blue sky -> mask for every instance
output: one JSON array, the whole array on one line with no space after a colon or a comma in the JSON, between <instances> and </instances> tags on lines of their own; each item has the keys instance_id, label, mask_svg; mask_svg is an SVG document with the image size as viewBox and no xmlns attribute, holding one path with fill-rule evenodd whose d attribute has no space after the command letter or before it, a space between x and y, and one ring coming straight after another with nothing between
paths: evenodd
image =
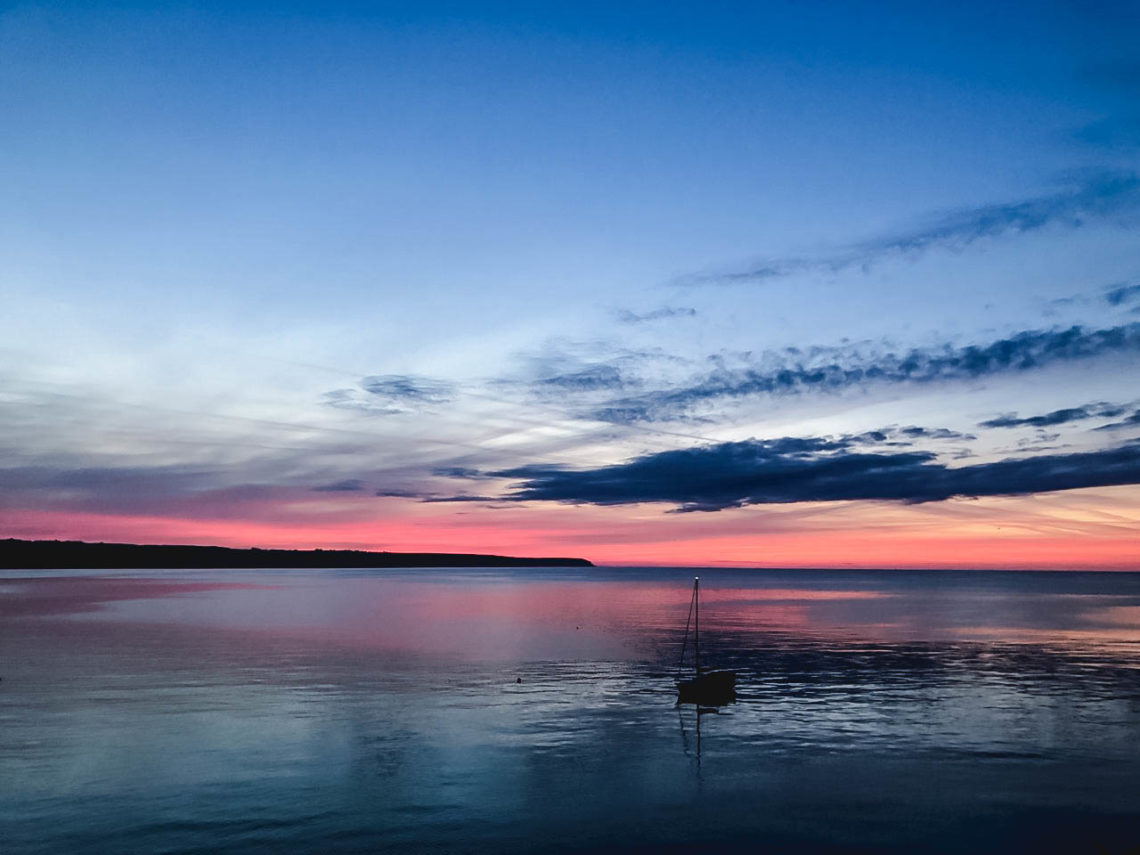
<instances>
[{"instance_id":1,"label":"blue sky","mask_svg":"<svg viewBox=\"0 0 1140 855\"><path fill-rule=\"evenodd\" d=\"M1134 4L669 4L89 4L17 3L0 13L0 278L0 404L11 535L129 534L144 504L160 540L161 521L197 540L276 539L303 529L311 542L415 546L414 520L428 549L471 537L455 514L480 518L479 544L558 551L597 495L543 496L525 466L596 472L677 451L719 461L740 441L783 462L779 438L831 438L813 461L863 454L919 453L950 469L1033 457L1043 471L1096 467L1107 458L1051 459L1132 448L1139 274L1140 12ZM1012 491L1029 503L1047 487L1112 505L1121 539L1137 521L1139 472L1126 453L1091 487L1034 478ZM631 547L665 548L675 535L675 508L704 502L680 489L606 509ZM686 546L730 561L771 512L746 488L717 511L725 536ZM1042 426L979 427L1000 416L1023 419L1088 406L1085 416ZM927 432L851 445L837 439L910 426ZM843 505L852 520L900 497L875 495ZM936 504L1004 502L975 486ZM1043 520L1036 537L1077 536ZM512 533L533 525L546 539L521 541ZM969 347L993 357L980 367Z\"/></svg>"}]
</instances>

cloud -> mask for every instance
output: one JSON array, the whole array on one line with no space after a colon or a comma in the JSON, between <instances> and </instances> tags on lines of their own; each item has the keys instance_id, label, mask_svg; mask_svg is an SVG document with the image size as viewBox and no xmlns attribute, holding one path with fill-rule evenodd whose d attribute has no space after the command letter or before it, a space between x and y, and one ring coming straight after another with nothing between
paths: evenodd
<instances>
[{"instance_id":1,"label":"cloud","mask_svg":"<svg viewBox=\"0 0 1140 855\"><path fill-rule=\"evenodd\" d=\"M686 418L694 407L714 401L764 395L784 395L815 391L833 392L871 384L948 382L973 379L995 374L1034 369L1062 361L1140 351L1140 323L1091 330L1080 326L1063 329L1024 331L1013 336L979 345L917 348L904 352L870 354L858 347L823 347L804 352L793 350L764 353L759 367L719 368L685 386L647 392L612 400L593 410L593 418L621 424Z\"/></svg>"},{"instance_id":2,"label":"cloud","mask_svg":"<svg viewBox=\"0 0 1140 855\"><path fill-rule=\"evenodd\" d=\"M477 502L482 503L502 503L502 497L474 495L459 495L455 496L424 496L420 497L420 501L427 503Z\"/></svg>"},{"instance_id":3,"label":"cloud","mask_svg":"<svg viewBox=\"0 0 1140 855\"><path fill-rule=\"evenodd\" d=\"M453 398L455 389L454 384L436 379L406 375L372 375L362 378L357 389L336 389L324 394L324 403L329 406L377 415L398 415L414 412L425 407L449 402Z\"/></svg>"},{"instance_id":4,"label":"cloud","mask_svg":"<svg viewBox=\"0 0 1140 855\"><path fill-rule=\"evenodd\" d=\"M477 469L473 468L456 466L434 468L431 472L433 476L461 479L475 480L487 477Z\"/></svg>"},{"instance_id":5,"label":"cloud","mask_svg":"<svg viewBox=\"0 0 1140 855\"><path fill-rule=\"evenodd\" d=\"M363 378L360 383L362 389L372 395L395 402L405 402L430 404L445 403L452 398L454 390L453 384L438 380L407 375L371 375Z\"/></svg>"},{"instance_id":6,"label":"cloud","mask_svg":"<svg viewBox=\"0 0 1140 855\"><path fill-rule=\"evenodd\" d=\"M1080 407L1059 409L1043 415L1020 418L1014 412L978 423L981 428L1048 427L1095 418L1114 418L1126 412L1128 406L1103 402L1085 404Z\"/></svg>"},{"instance_id":7,"label":"cloud","mask_svg":"<svg viewBox=\"0 0 1140 855\"><path fill-rule=\"evenodd\" d=\"M114 465L67 466L42 465L0 469L0 507L28 512L45 510L80 515L87 514L219 520L242 518L251 520L288 519L300 524L313 524L317 521L356 515L355 509L335 503L316 512L310 504L294 501L312 490L312 472L292 472L288 484L273 484L254 464L240 464L223 466L182 464L152 466Z\"/></svg>"},{"instance_id":8,"label":"cloud","mask_svg":"<svg viewBox=\"0 0 1140 855\"><path fill-rule=\"evenodd\" d=\"M685 307L672 307L667 306L640 314L625 309L617 311L617 320L622 323L631 324L636 324L678 317L692 317L697 315L696 309Z\"/></svg>"},{"instance_id":9,"label":"cloud","mask_svg":"<svg viewBox=\"0 0 1140 855\"><path fill-rule=\"evenodd\" d=\"M919 440L947 440L970 441L976 440L977 436L944 428L930 428L911 425L902 427L890 426L855 434L844 434L835 439L826 441L832 443L830 450L850 448L857 445L876 445L889 447L912 446Z\"/></svg>"},{"instance_id":10,"label":"cloud","mask_svg":"<svg viewBox=\"0 0 1140 855\"><path fill-rule=\"evenodd\" d=\"M1120 306L1134 301L1140 298L1140 283L1120 285L1111 287L1105 291L1104 296L1105 301L1110 305L1115 306Z\"/></svg>"},{"instance_id":11,"label":"cloud","mask_svg":"<svg viewBox=\"0 0 1140 855\"><path fill-rule=\"evenodd\" d=\"M144 505L161 496L190 494L229 486L219 476L218 470L214 467L189 464L170 464L154 466L120 465L85 465L75 466L33 465L0 469L0 481L6 493L32 492L72 499L79 497L97 498L109 506L123 500Z\"/></svg>"},{"instance_id":12,"label":"cloud","mask_svg":"<svg viewBox=\"0 0 1140 855\"><path fill-rule=\"evenodd\" d=\"M315 492L353 492L363 490L363 482L359 479L347 479L340 481L312 488Z\"/></svg>"},{"instance_id":13,"label":"cloud","mask_svg":"<svg viewBox=\"0 0 1140 855\"><path fill-rule=\"evenodd\" d=\"M917 255L935 249L962 250L981 240L1034 232L1050 226L1077 228L1090 221L1105 219L1140 209L1140 176L1130 171L1104 171L1084 176L1059 192L1020 201L968 208L942 216L922 228L885 235L855 244L835 253L811 257L788 257L764 260L741 270L687 277L682 284L761 282L809 270L835 272L854 267L867 268L890 257Z\"/></svg>"},{"instance_id":14,"label":"cloud","mask_svg":"<svg viewBox=\"0 0 1140 855\"><path fill-rule=\"evenodd\" d=\"M977 439L974 435L957 432L942 428L928 428L913 426L901 427L892 426L855 434L842 434L835 436L801 437L785 437L763 440L749 440L769 454L787 458L810 458L838 452L846 452L861 446L874 446L887 447L912 446L915 439L951 439L967 441ZM564 467L554 464L539 464L477 473L473 477L518 480L541 476L551 471L563 471Z\"/></svg>"},{"instance_id":15,"label":"cloud","mask_svg":"<svg viewBox=\"0 0 1140 855\"><path fill-rule=\"evenodd\" d=\"M330 390L322 395L325 405L338 409L349 410L366 413L373 415L394 415L406 411L393 406L381 405L366 399L359 390L347 388Z\"/></svg>"},{"instance_id":16,"label":"cloud","mask_svg":"<svg viewBox=\"0 0 1140 855\"><path fill-rule=\"evenodd\" d=\"M1048 300L1045 305L1045 313L1049 316L1057 315L1057 309L1065 309L1076 306L1084 306L1104 304L1114 308L1124 307L1135 302L1140 303L1140 283L1119 282L1104 287L1097 292L1077 294ZM1140 305L1131 308L1131 313L1140 313Z\"/></svg>"},{"instance_id":17,"label":"cloud","mask_svg":"<svg viewBox=\"0 0 1140 855\"><path fill-rule=\"evenodd\" d=\"M548 501L605 505L669 502L683 511L713 511L750 505L863 500L898 501L913 503L939 501L954 497L1012 495L1140 483L1140 443L1098 451L1012 459L952 468L935 461L935 454L923 450L881 454L832 449L826 440L786 438L780 440L731 442L646 455L620 464L583 471L556 466L532 465L496 473L523 482L504 498L514 501Z\"/></svg>"},{"instance_id":18,"label":"cloud","mask_svg":"<svg viewBox=\"0 0 1140 855\"><path fill-rule=\"evenodd\" d=\"M619 368L613 365L596 364L575 372L545 377L535 382L534 386L545 391L556 390L564 392L589 392L609 390L624 387L627 382Z\"/></svg>"},{"instance_id":19,"label":"cloud","mask_svg":"<svg viewBox=\"0 0 1140 855\"><path fill-rule=\"evenodd\" d=\"M1121 421L1108 424L1096 428L1096 430L1101 431L1118 430L1124 428L1135 427L1140 426L1140 408Z\"/></svg>"},{"instance_id":20,"label":"cloud","mask_svg":"<svg viewBox=\"0 0 1140 855\"><path fill-rule=\"evenodd\" d=\"M890 431L895 431L900 435L908 438L917 439L956 440L975 440L977 436L942 428L933 429L914 426L909 426L895 429L886 429Z\"/></svg>"},{"instance_id":21,"label":"cloud","mask_svg":"<svg viewBox=\"0 0 1140 855\"><path fill-rule=\"evenodd\" d=\"M621 341L607 338L585 340L553 339L546 342L538 349L515 354L517 369L489 383L494 393L521 394L532 396L544 404L564 405L571 395L597 400L644 387L650 378L665 376L686 361L659 348L626 348Z\"/></svg>"}]
</instances>

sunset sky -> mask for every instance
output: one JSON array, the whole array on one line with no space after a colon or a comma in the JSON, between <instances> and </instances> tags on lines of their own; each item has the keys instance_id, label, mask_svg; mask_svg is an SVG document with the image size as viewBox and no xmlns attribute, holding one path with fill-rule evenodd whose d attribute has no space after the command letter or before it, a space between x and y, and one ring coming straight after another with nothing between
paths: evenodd
<instances>
[{"instance_id":1,"label":"sunset sky","mask_svg":"<svg viewBox=\"0 0 1140 855\"><path fill-rule=\"evenodd\" d=\"M858 567L1140 568L1140 4L1048 2L1015 3L47 3L3 4L0 20L0 537L583 556L598 563Z\"/></svg>"}]
</instances>

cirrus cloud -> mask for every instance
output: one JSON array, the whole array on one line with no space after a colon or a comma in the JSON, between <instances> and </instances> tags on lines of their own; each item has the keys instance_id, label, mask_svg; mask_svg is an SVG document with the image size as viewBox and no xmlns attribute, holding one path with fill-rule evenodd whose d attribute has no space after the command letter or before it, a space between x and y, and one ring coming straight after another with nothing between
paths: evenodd
<instances>
[{"instance_id":1,"label":"cirrus cloud","mask_svg":"<svg viewBox=\"0 0 1140 855\"><path fill-rule=\"evenodd\" d=\"M1140 351L1140 322L1093 330L1077 325L1064 329L1030 330L982 344L918 348L875 353L859 347L821 347L802 351L798 349L764 353L755 367L719 368L686 384L610 400L593 410L596 419L623 424L685 418L697 407L713 402L765 395L786 395L812 391L835 392L853 387L881 384L953 382L1040 368L1060 362Z\"/></svg>"}]
</instances>

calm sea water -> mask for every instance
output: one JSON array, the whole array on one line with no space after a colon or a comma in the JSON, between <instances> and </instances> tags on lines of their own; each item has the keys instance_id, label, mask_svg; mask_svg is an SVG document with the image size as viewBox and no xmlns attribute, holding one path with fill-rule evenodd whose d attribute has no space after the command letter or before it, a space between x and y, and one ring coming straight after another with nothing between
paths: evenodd
<instances>
[{"instance_id":1,"label":"calm sea water","mask_svg":"<svg viewBox=\"0 0 1140 855\"><path fill-rule=\"evenodd\" d=\"M702 655L712 665L738 669L739 700L713 714L676 706L672 677L689 600L692 572L669 570L547 570L22 572L0 574L0 849L14 853L493 851L661 850L694 851L1135 851L1140 845L1140 574L710 570L702 575Z\"/></svg>"}]
</instances>

